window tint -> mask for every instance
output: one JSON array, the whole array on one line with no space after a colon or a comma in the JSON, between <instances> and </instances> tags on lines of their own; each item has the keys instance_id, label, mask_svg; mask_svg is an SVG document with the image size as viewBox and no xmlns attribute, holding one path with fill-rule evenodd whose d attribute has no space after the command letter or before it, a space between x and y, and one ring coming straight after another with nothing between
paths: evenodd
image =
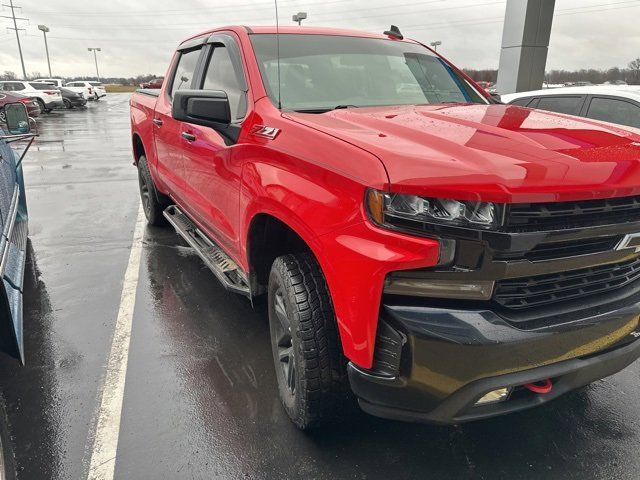
<instances>
[{"instance_id":1,"label":"window tint","mask_svg":"<svg viewBox=\"0 0 640 480\"><path fill-rule=\"evenodd\" d=\"M181 53L173 80L170 93L172 97L176 90L191 89L191 83L193 79L201 49L197 49Z\"/></svg>"},{"instance_id":2,"label":"window tint","mask_svg":"<svg viewBox=\"0 0 640 480\"><path fill-rule=\"evenodd\" d=\"M21 83L17 82L5 82L4 84L3 82L1 89L7 91L17 91L22 90L25 88Z\"/></svg>"},{"instance_id":3,"label":"window tint","mask_svg":"<svg viewBox=\"0 0 640 480\"><path fill-rule=\"evenodd\" d=\"M591 101L587 115L588 118L640 128L640 107L631 103L626 101L607 98L596 98Z\"/></svg>"},{"instance_id":4,"label":"window tint","mask_svg":"<svg viewBox=\"0 0 640 480\"><path fill-rule=\"evenodd\" d=\"M583 98L577 96L573 97L567 96L551 96L540 98L537 108L554 112L573 115L577 115L579 113L579 109L583 102Z\"/></svg>"},{"instance_id":5,"label":"window tint","mask_svg":"<svg viewBox=\"0 0 640 480\"><path fill-rule=\"evenodd\" d=\"M100 82L89 82L90 85L98 87L102 86L104 85Z\"/></svg>"},{"instance_id":6,"label":"window tint","mask_svg":"<svg viewBox=\"0 0 640 480\"><path fill-rule=\"evenodd\" d=\"M526 97L524 98L519 98L509 103L512 105L523 106L527 106L530 102L531 101L531 97Z\"/></svg>"},{"instance_id":7,"label":"window tint","mask_svg":"<svg viewBox=\"0 0 640 480\"><path fill-rule=\"evenodd\" d=\"M246 112L246 103L244 95L234 69L228 49L223 46L216 46L211 55L207 69L204 82L203 89L208 90L221 90L226 92L229 99L232 117L235 119L243 118Z\"/></svg>"},{"instance_id":8,"label":"window tint","mask_svg":"<svg viewBox=\"0 0 640 480\"><path fill-rule=\"evenodd\" d=\"M46 83L30 82L29 85L31 85L34 89L39 90L50 90L55 87L52 84Z\"/></svg>"}]
</instances>

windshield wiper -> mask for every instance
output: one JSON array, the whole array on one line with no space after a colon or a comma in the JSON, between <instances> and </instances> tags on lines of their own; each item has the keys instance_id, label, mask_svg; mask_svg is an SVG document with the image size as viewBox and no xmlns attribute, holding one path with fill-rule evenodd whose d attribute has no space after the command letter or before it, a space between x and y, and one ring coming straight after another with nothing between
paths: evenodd
<instances>
[{"instance_id":1,"label":"windshield wiper","mask_svg":"<svg viewBox=\"0 0 640 480\"><path fill-rule=\"evenodd\" d=\"M330 111L341 109L356 108L360 108L355 105L346 104L342 104L336 106L332 108L319 108L301 109L297 109L293 111L301 113L326 113Z\"/></svg>"}]
</instances>

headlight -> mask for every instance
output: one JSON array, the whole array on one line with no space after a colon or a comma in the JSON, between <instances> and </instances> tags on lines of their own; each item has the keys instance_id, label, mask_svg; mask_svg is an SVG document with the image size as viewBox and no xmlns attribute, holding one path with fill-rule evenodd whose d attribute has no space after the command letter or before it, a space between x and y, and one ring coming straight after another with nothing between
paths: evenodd
<instances>
[{"instance_id":1,"label":"headlight","mask_svg":"<svg viewBox=\"0 0 640 480\"><path fill-rule=\"evenodd\" d=\"M406 229L424 231L431 224L458 226L470 228L494 229L501 225L503 220L502 205L488 202L462 201L383 192L378 190L368 189L366 195L366 207L371 218L377 225L398 229Z\"/></svg>"}]
</instances>

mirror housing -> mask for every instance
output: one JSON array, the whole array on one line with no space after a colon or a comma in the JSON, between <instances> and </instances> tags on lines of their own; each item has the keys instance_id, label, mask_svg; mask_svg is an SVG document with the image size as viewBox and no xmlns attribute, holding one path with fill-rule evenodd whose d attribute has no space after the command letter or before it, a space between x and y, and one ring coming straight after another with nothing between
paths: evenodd
<instances>
[{"instance_id":1,"label":"mirror housing","mask_svg":"<svg viewBox=\"0 0 640 480\"><path fill-rule=\"evenodd\" d=\"M10 135L19 135L28 134L31 130L31 125L26 106L22 103L17 102L6 104L4 107L7 129Z\"/></svg>"},{"instance_id":2,"label":"mirror housing","mask_svg":"<svg viewBox=\"0 0 640 480\"><path fill-rule=\"evenodd\" d=\"M198 125L208 126L218 130L223 130L228 128L232 122L230 105L227 94L223 91L205 90L179 90L174 93L172 108L172 117L177 120Z\"/></svg>"}]
</instances>

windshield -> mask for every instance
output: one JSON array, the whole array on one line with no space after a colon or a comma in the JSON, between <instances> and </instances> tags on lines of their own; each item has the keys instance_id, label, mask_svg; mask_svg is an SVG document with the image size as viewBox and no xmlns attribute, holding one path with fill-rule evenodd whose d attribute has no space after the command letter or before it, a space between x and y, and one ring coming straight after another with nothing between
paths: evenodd
<instances>
[{"instance_id":1,"label":"windshield","mask_svg":"<svg viewBox=\"0 0 640 480\"><path fill-rule=\"evenodd\" d=\"M280 38L280 92L282 108L287 110L321 112L339 108L415 104L470 103L489 103L467 81L426 48L416 44L380 39L356 37L295 34L282 34ZM268 95L274 103L278 102L278 76L276 50L276 36L272 34L253 34L251 38Z\"/></svg>"}]
</instances>

